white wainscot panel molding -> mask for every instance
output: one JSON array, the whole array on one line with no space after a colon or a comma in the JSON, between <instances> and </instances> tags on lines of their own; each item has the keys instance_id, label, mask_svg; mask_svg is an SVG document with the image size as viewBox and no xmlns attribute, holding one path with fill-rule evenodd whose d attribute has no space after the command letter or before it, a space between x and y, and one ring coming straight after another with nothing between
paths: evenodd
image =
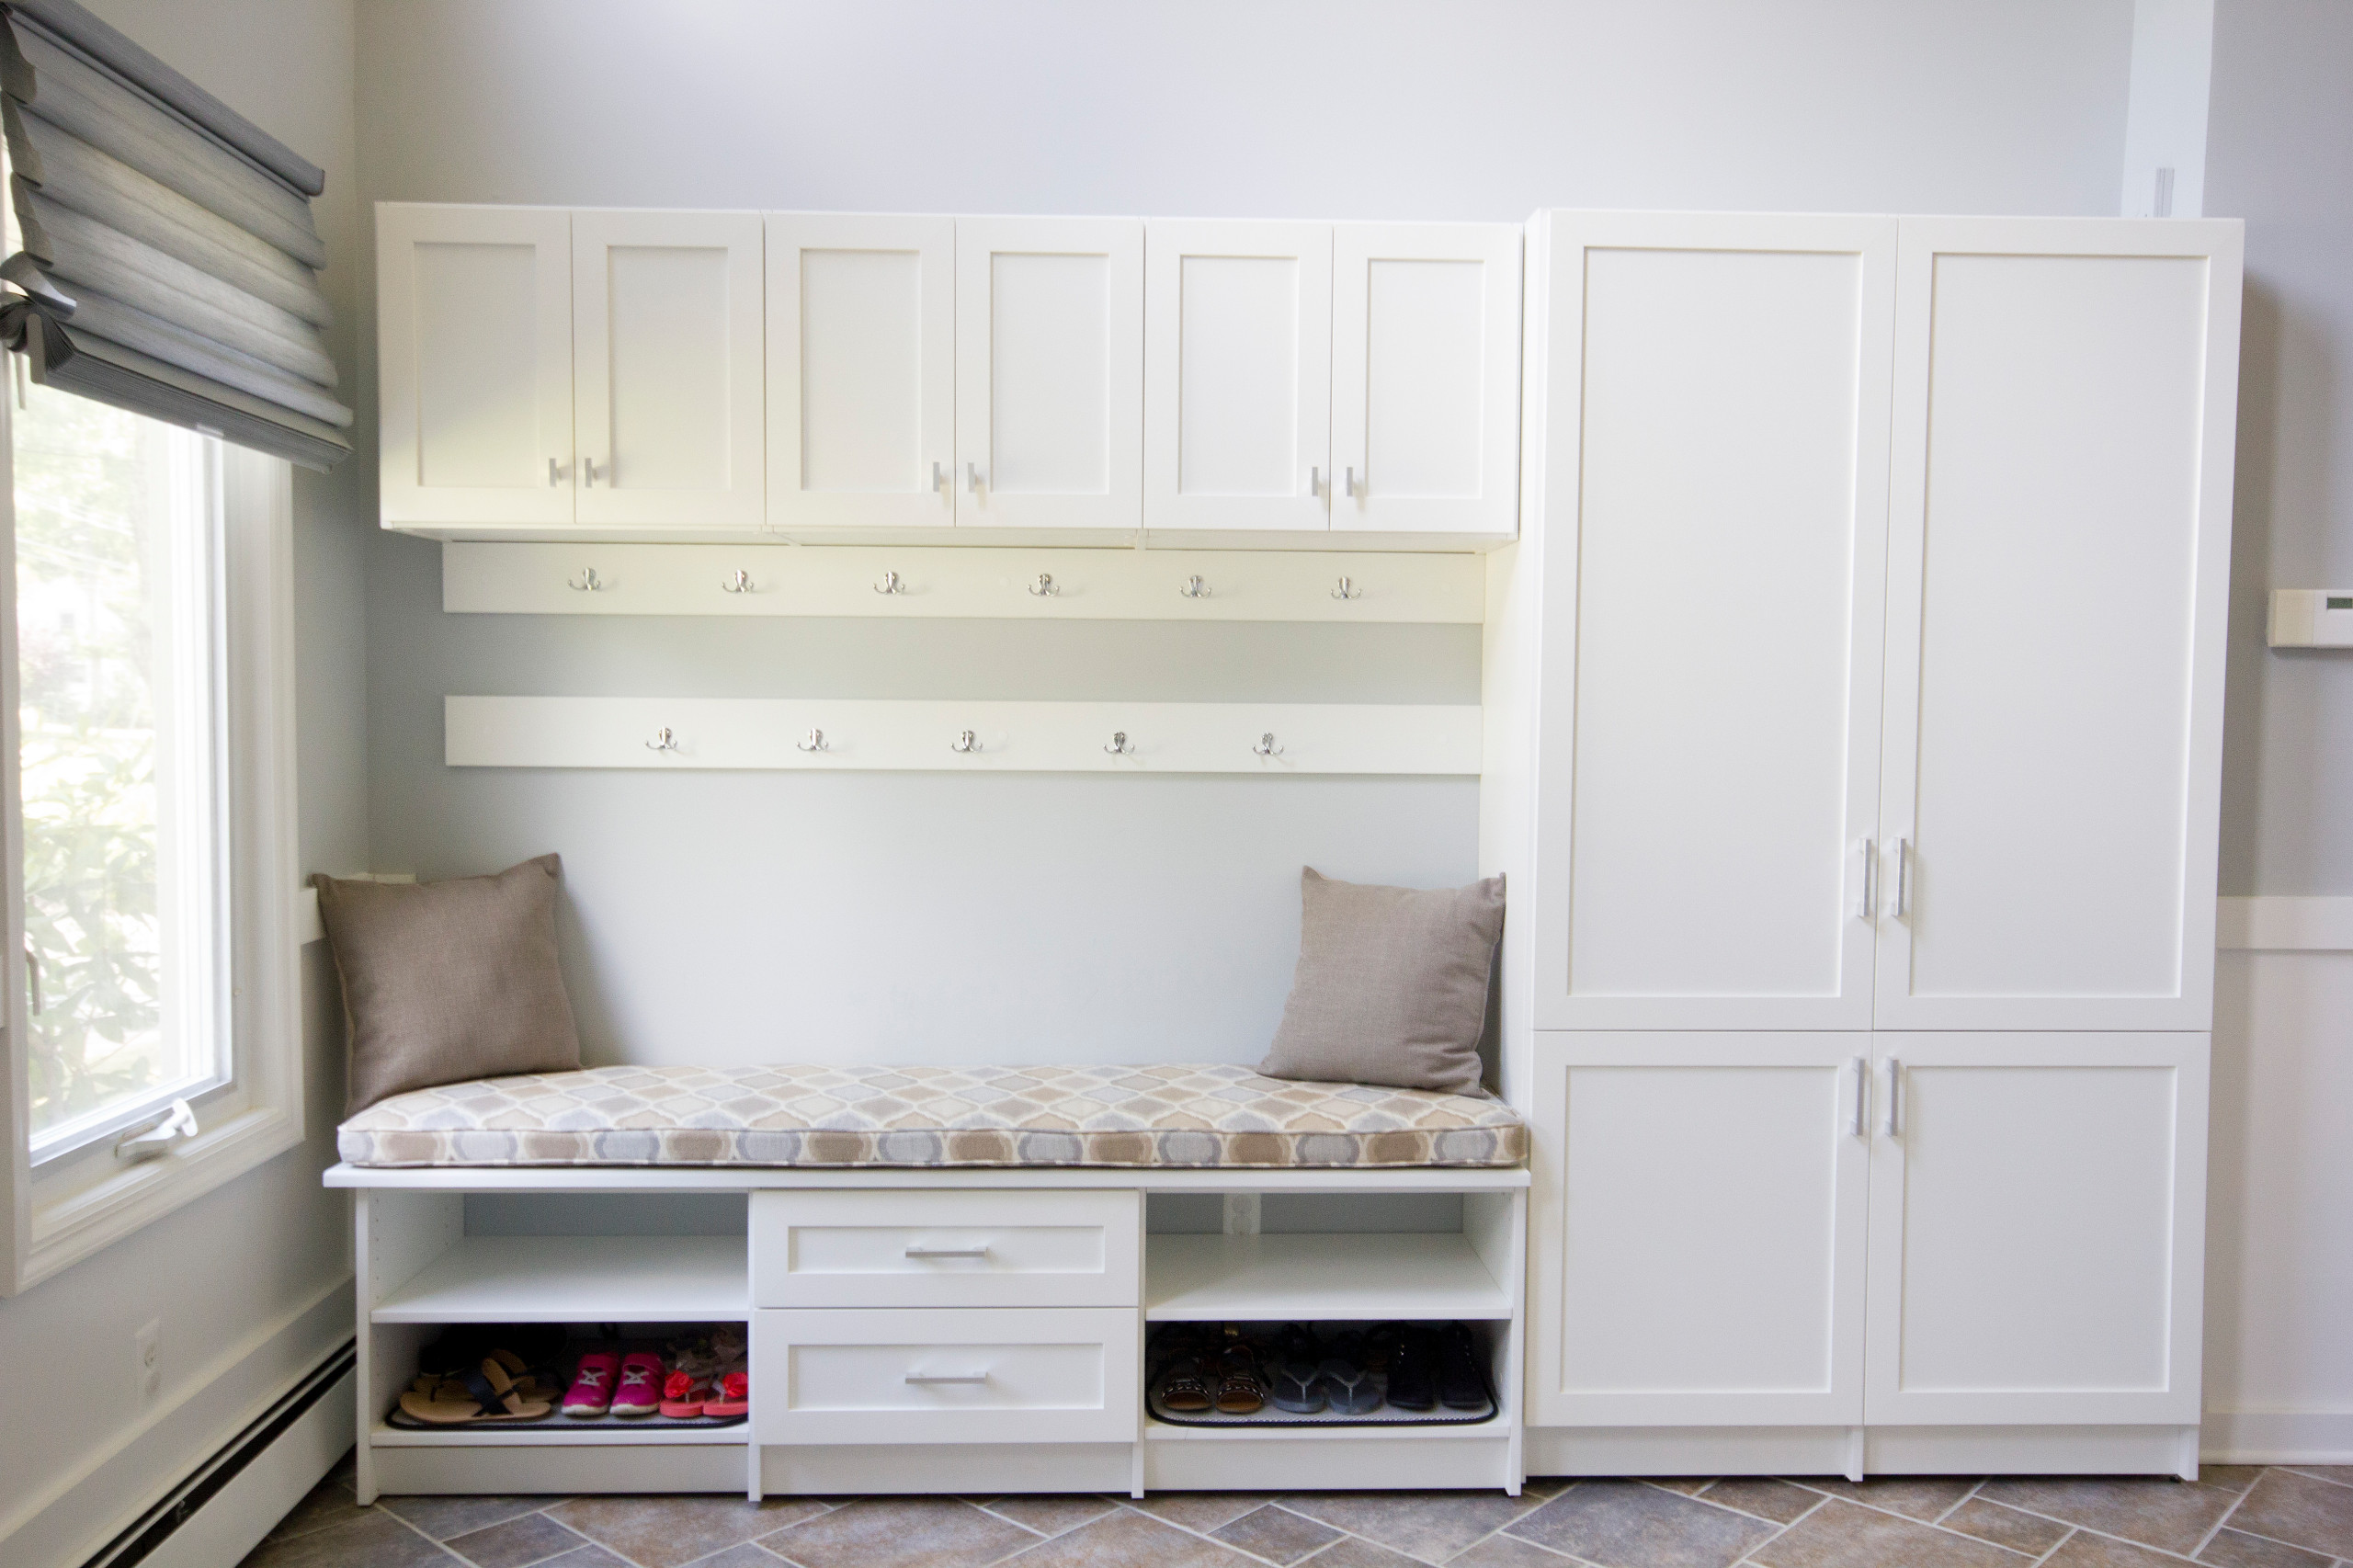
<instances>
[{"instance_id":1,"label":"white wainscot panel molding","mask_svg":"<svg viewBox=\"0 0 2353 1568\"><path fill-rule=\"evenodd\" d=\"M2285 951L2302 950L2337 951L2353 950L2353 897L2307 896L2224 897L2218 899L2217 948L2227 950Z\"/></svg>"},{"instance_id":2,"label":"white wainscot panel molding","mask_svg":"<svg viewBox=\"0 0 2353 1568\"><path fill-rule=\"evenodd\" d=\"M445 542L444 609L450 613L794 616L1480 624L1484 611L1484 558L1463 553L1139 551L1129 549Z\"/></svg>"},{"instance_id":3,"label":"white wainscot panel molding","mask_svg":"<svg viewBox=\"0 0 2353 1568\"><path fill-rule=\"evenodd\" d=\"M1476 775L1481 768L1482 711L1473 705L1341 705L450 696L446 699L446 761L450 767L1159 773Z\"/></svg>"}]
</instances>

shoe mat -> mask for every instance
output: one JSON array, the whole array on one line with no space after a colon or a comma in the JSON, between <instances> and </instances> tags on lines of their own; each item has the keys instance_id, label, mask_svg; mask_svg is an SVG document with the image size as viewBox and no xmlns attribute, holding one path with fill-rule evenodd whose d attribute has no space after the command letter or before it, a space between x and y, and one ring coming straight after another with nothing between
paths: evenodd
<instances>
[{"instance_id":1,"label":"shoe mat","mask_svg":"<svg viewBox=\"0 0 2353 1568\"><path fill-rule=\"evenodd\" d=\"M1441 1404L1427 1412L1396 1410L1384 1404L1367 1414L1344 1414L1329 1409L1309 1414L1281 1410L1269 1400L1257 1413L1237 1415L1215 1411L1183 1413L1169 1411L1163 1403L1159 1380L1155 1380L1146 1401L1153 1419L1167 1425L1218 1427L1256 1427L1286 1426L1324 1427L1472 1425L1493 1420L1498 1413L1490 1382L1483 1409L1474 1411L1452 1410ZM1385 1396L1387 1374L1375 1372L1370 1377ZM1481 1369L1483 1382L1488 1381L1484 1368Z\"/></svg>"}]
</instances>

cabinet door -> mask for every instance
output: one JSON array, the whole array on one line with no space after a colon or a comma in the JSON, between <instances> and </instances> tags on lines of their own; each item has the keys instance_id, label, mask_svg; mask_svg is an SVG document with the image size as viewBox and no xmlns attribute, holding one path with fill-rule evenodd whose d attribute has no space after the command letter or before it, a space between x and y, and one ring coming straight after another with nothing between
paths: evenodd
<instances>
[{"instance_id":1,"label":"cabinet door","mask_svg":"<svg viewBox=\"0 0 2353 1568\"><path fill-rule=\"evenodd\" d=\"M581 526L713 531L760 528L763 521L764 463L761 219L755 213L582 210L573 217L579 480L575 514Z\"/></svg>"},{"instance_id":2,"label":"cabinet door","mask_svg":"<svg viewBox=\"0 0 2353 1568\"><path fill-rule=\"evenodd\" d=\"M377 209L382 519L383 523L563 528L574 519L573 367L570 215L562 210L383 204Z\"/></svg>"},{"instance_id":3,"label":"cabinet door","mask_svg":"<svg viewBox=\"0 0 2353 1568\"><path fill-rule=\"evenodd\" d=\"M960 219L957 230L957 525L997 528L1131 529L1140 526L1142 485L1142 229L1134 220L1048 219Z\"/></svg>"},{"instance_id":4,"label":"cabinet door","mask_svg":"<svg viewBox=\"0 0 2353 1568\"><path fill-rule=\"evenodd\" d=\"M1547 502L1546 642L1538 890L1539 1028L1869 1028L1873 957L1867 881L1876 808L1890 352L1894 304L1894 222L1883 219L1558 213L1547 219L1548 333L1544 375L1557 481Z\"/></svg>"},{"instance_id":5,"label":"cabinet door","mask_svg":"<svg viewBox=\"0 0 2353 1568\"><path fill-rule=\"evenodd\" d=\"M1536 1177L1529 1226L1533 1254L1530 1423L1549 1425L1851 1425L1860 1421L1867 1145L1861 1130L1867 1074L1860 1036L1831 1034L1692 1035L1653 1032L1537 1035Z\"/></svg>"},{"instance_id":6,"label":"cabinet door","mask_svg":"<svg viewBox=\"0 0 2353 1568\"><path fill-rule=\"evenodd\" d=\"M1517 225L1343 223L1333 231L1333 460L1339 478L1333 503L1333 528L1382 533L1511 537L1517 522L1522 230Z\"/></svg>"},{"instance_id":7,"label":"cabinet door","mask_svg":"<svg viewBox=\"0 0 2353 1568\"><path fill-rule=\"evenodd\" d=\"M1152 528L1324 531L1329 525L1331 364L1331 227L1314 223L1153 221L1146 228L1145 524Z\"/></svg>"},{"instance_id":8,"label":"cabinet door","mask_svg":"<svg viewBox=\"0 0 2353 1568\"><path fill-rule=\"evenodd\" d=\"M2240 277L2238 224L2192 221L1902 220L1890 544L1886 729L1881 814L1892 898L1882 901L1876 1021L1887 1028L2194 1029L2210 1026L2223 663Z\"/></svg>"},{"instance_id":9,"label":"cabinet door","mask_svg":"<svg viewBox=\"0 0 2353 1568\"><path fill-rule=\"evenodd\" d=\"M769 490L767 514L773 528L945 527L953 524L954 224L950 218L770 214L766 219Z\"/></svg>"},{"instance_id":10,"label":"cabinet door","mask_svg":"<svg viewBox=\"0 0 2353 1568\"><path fill-rule=\"evenodd\" d=\"M1871 1425L2192 1424L2199 1421L2209 1048L2205 1034L1880 1034L1879 1113L1872 1149L1866 1421Z\"/></svg>"}]
</instances>

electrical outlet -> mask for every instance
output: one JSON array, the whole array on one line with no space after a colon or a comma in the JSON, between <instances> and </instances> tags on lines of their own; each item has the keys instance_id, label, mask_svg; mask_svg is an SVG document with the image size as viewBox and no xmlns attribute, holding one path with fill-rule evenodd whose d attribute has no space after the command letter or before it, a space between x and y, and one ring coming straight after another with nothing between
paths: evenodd
<instances>
[{"instance_id":1,"label":"electrical outlet","mask_svg":"<svg viewBox=\"0 0 2353 1568\"><path fill-rule=\"evenodd\" d=\"M162 1383L162 1370L159 1353L160 1320L153 1320L138 1330L134 1337L134 1369L142 1407L151 1403L159 1396Z\"/></svg>"}]
</instances>

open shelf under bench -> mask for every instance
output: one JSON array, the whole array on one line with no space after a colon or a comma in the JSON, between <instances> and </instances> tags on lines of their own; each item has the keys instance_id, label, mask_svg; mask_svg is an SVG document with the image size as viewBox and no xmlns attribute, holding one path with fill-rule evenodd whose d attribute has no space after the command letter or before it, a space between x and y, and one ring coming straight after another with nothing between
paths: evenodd
<instances>
[{"instance_id":1,"label":"open shelf under bench","mask_svg":"<svg viewBox=\"0 0 2353 1568\"><path fill-rule=\"evenodd\" d=\"M371 1320L380 1324L676 1322L745 1321L749 1296L745 1241L737 1236L700 1237L467 1236L426 1265L372 1310Z\"/></svg>"},{"instance_id":2,"label":"open shelf under bench","mask_svg":"<svg viewBox=\"0 0 2353 1568\"><path fill-rule=\"evenodd\" d=\"M1148 1321L1503 1320L1514 1316L1511 1300L1465 1234L1449 1233L1348 1233L1238 1235L1158 1234L1147 1238L1144 1296Z\"/></svg>"}]
</instances>

